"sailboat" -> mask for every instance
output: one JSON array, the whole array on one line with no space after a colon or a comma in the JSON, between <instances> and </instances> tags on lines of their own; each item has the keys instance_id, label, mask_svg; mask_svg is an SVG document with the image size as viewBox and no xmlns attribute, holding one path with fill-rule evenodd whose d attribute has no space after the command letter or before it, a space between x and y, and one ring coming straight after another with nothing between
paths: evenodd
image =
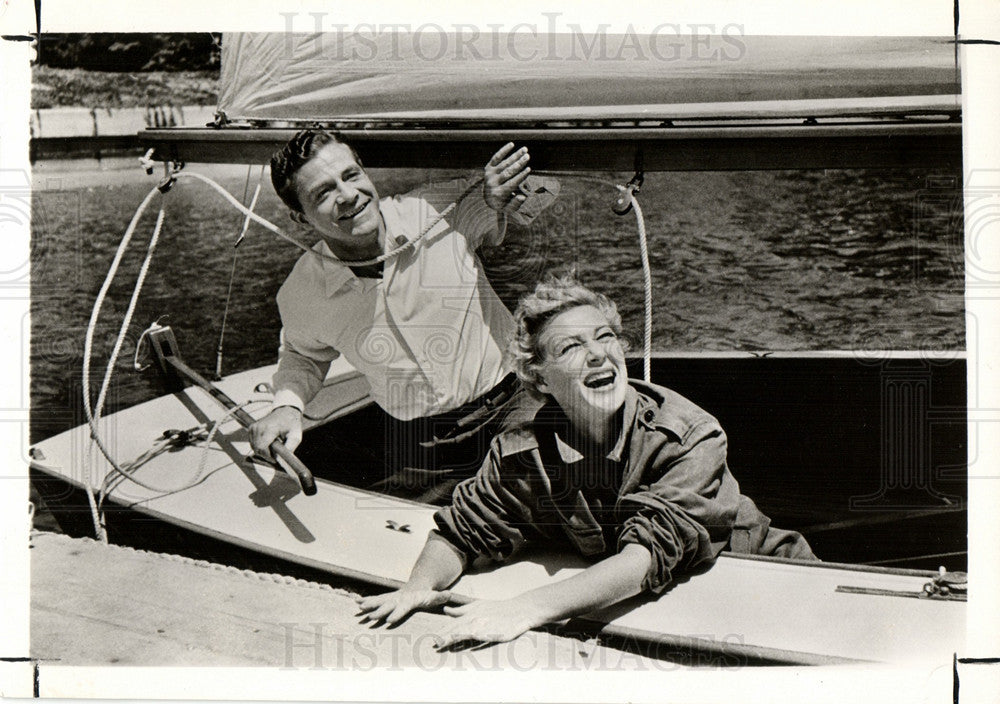
<instances>
[{"instance_id":1,"label":"sailboat","mask_svg":"<svg viewBox=\"0 0 1000 704\"><path fill-rule=\"evenodd\" d=\"M150 166L165 164L164 192L202 163L260 164L304 125L336 129L352 140L367 167L478 169L505 140L528 146L535 169L559 172L626 172L632 175L608 204L624 214L639 204L644 173L657 171L949 167L961 164L961 113L951 41L921 38L713 37L692 42L684 37L603 35L584 42L574 34L464 37L445 33L356 35L331 34L225 34L219 109L213 125L149 129L140 134ZM681 393L718 416L743 464L760 470L740 477L744 492L758 499L782 491L784 526L803 529L820 555L871 547L846 541L860 531L879 544L883 563L937 559L920 553L929 529L964 522L965 361L963 352L889 351L653 353L648 345L648 303L646 345L632 361L634 371ZM287 452L276 467L251 458L245 424L265 412L272 367L250 369L213 382L188 365L170 328L153 324L144 333L173 389L160 397L100 418L100 398L95 420L32 446L32 477L49 506L85 524L92 518L122 540L139 542L163 522L187 534L321 572L390 588L404 582L432 524L434 508L339 484L335 466L316 470ZM779 663L948 662L965 640L965 580L962 572L854 564L846 560L811 563L724 554L710 569L681 578L661 596L633 599L577 620L599 634L689 650ZM497 598L567 577L584 566L572 556L539 550L512 564L470 572L452 590L457 599ZM363 376L338 359L307 411L307 431L349 429L373 408ZM953 473L946 492L937 481L944 467ZM667 254L652 252L644 270Z\"/></svg>"}]
</instances>

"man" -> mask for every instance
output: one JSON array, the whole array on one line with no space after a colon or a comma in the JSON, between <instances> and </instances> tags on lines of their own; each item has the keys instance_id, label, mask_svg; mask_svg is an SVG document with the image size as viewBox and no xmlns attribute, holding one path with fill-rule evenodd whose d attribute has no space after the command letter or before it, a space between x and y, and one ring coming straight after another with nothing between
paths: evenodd
<instances>
[{"instance_id":1,"label":"man","mask_svg":"<svg viewBox=\"0 0 1000 704\"><path fill-rule=\"evenodd\" d=\"M318 393L331 361L342 355L368 379L373 400L389 415L383 436L389 473L376 488L425 501L446 498L456 480L476 471L500 416L495 409L512 395L517 386L502 353L513 330L513 319L487 281L475 250L482 244L499 244L504 236L507 212L525 224L531 216L518 216L518 211L538 211L557 189L545 180L531 200L522 189L530 174L528 151L507 143L486 164L481 191L459 181L382 200L352 147L339 136L318 129L301 131L271 160L272 183L296 222L312 226L321 241L299 260L277 296L283 326L273 410L250 429L254 450L266 456L271 441L281 437L292 450L301 443L303 407ZM402 249L382 261L381 256Z\"/></svg>"}]
</instances>

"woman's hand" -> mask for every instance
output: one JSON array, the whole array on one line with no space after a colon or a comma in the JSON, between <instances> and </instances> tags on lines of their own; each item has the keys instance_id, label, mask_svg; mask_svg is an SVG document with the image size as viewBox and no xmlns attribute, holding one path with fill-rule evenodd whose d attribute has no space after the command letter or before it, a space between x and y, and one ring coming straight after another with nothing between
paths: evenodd
<instances>
[{"instance_id":1,"label":"woman's hand","mask_svg":"<svg viewBox=\"0 0 1000 704\"><path fill-rule=\"evenodd\" d=\"M618 602L641 592L643 580L650 567L652 555L646 546L630 543L623 547L622 552L608 557L569 578L531 590L511 599L500 601L478 601L460 606L444 608L444 613L454 618L439 635L438 647L442 648L467 640L498 642L512 640L530 629L593 611Z\"/></svg>"},{"instance_id":2,"label":"woman's hand","mask_svg":"<svg viewBox=\"0 0 1000 704\"><path fill-rule=\"evenodd\" d=\"M530 158L527 148L523 147L515 151L513 143L508 143L492 156L484 169L484 196L487 206L500 213L513 204L514 210L524 203L527 196L518 190L521 184L531 171L528 165Z\"/></svg>"},{"instance_id":3,"label":"woman's hand","mask_svg":"<svg viewBox=\"0 0 1000 704\"><path fill-rule=\"evenodd\" d=\"M543 624L527 604L517 599L500 601L481 600L454 607L445 607L444 612L455 619L438 635L437 647L441 649L465 641L472 640L482 642L501 642L513 640L527 631Z\"/></svg>"},{"instance_id":4,"label":"woman's hand","mask_svg":"<svg viewBox=\"0 0 1000 704\"><path fill-rule=\"evenodd\" d=\"M429 589L411 589L405 587L399 590L378 595L356 599L362 616L361 622L379 622L384 621L386 625L391 626L397 624L414 611L430 609L447 603L451 595L449 591L440 591Z\"/></svg>"}]
</instances>

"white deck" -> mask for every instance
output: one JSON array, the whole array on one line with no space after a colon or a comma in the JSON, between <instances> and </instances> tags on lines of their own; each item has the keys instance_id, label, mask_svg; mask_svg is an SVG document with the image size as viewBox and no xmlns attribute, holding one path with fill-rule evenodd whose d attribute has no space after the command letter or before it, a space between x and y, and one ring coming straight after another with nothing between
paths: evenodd
<instances>
[{"instance_id":1,"label":"white deck","mask_svg":"<svg viewBox=\"0 0 1000 704\"><path fill-rule=\"evenodd\" d=\"M964 646L966 605L960 602L836 592L838 585L919 592L929 577L723 557L707 572L682 581L659 599L614 607L594 616L618 633L651 635L654 639L718 651L759 652L789 661L818 662L846 659L901 663L930 661L945 664ZM182 527L299 563L385 585L404 582L432 524L433 508L375 495L319 480L316 496L303 496L291 479L267 466L243 461L250 451L246 432L231 419L223 424L209 450L196 446L161 454L139 467L134 476L162 489L154 492L127 481L118 482L112 499ZM192 410L214 420L225 412L201 390L189 387L184 394L190 407L171 395L122 411L104 420L104 434L120 462L139 457L166 428L188 428L194 425ZM574 557L547 555L463 577L453 591L468 597L503 597L568 576L583 567ZM45 471L66 476L72 483L98 486L110 468L102 456L88 449L88 430L79 427L37 445L46 459L34 463ZM349 371L328 380L327 406L349 408L363 401L364 385ZM237 402L254 397L254 387L271 376L267 368L231 376L218 385ZM407 532L389 529L389 522L409 528Z\"/></svg>"}]
</instances>

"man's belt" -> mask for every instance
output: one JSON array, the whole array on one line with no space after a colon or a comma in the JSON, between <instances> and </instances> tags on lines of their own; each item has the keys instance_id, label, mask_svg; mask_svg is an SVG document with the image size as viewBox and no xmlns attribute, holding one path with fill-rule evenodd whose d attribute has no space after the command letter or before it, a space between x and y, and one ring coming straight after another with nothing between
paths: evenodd
<instances>
[{"instance_id":1,"label":"man's belt","mask_svg":"<svg viewBox=\"0 0 1000 704\"><path fill-rule=\"evenodd\" d=\"M521 387L520 383L515 374L511 372L490 390L474 400L453 411L440 415L450 417L456 417L454 421L448 424L444 432L434 432L435 438L420 445L429 446L442 442L453 441L470 433L491 420L502 407L510 401Z\"/></svg>"}]
</instances>

